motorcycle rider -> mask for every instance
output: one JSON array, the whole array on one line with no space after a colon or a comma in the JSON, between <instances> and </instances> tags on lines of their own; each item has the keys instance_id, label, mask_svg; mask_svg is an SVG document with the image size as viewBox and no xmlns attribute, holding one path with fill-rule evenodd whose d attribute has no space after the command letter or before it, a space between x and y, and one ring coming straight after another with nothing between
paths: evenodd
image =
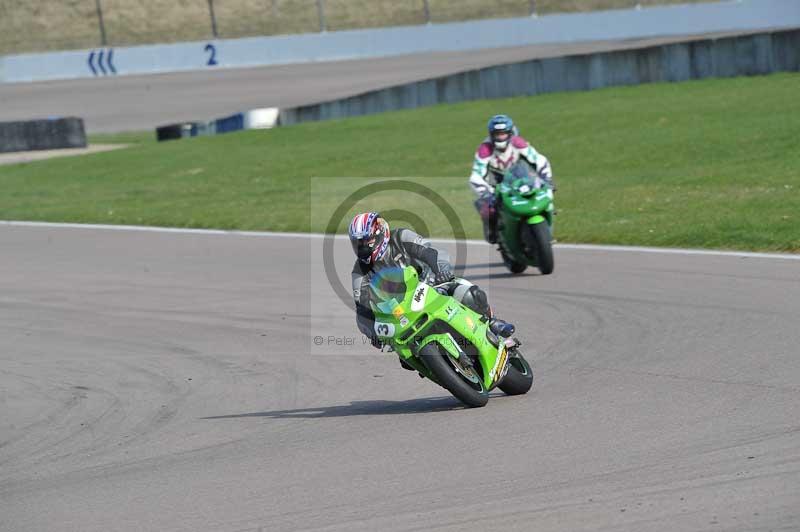
<instances>
[{"instance_id":1,"label":"motorcycle rider","mask_svg":"<svg viewBox=\"0 0 800 532\"><path fill-rule=\"evenodd\" d=\"M433 285L442 287L451 296L488 319L492 332L499 336L507 338L514 333L515 327L511 324L493 317L486 293L477 286L463 279L456 278L452 272L448 252L432 247L429 241L410 229L400 228L390 232L388 222L375 211L355 215L349 227L349 235L353 250L357 257L352 272L352 286L356 309L356 319L359 330L371 339L373 346L381 348L382 344L375 334L374 329L375 316L369 304L369 285L374 275L383 268L414 266L423 280L426 273L430 273Z\"/></svg>"},{"instance_id":2,"label":"motorcycle rider","mask_svg":"<svg viewBox=\"0 0 800 532\"><path fill-rule=\"evenodd\" d=\"M513 121L508 115L494 115L488 122L488 136L477 149L469 181L471 187L477 196L475 206L482 219L485 239L492 244L497 242L497 214L495 203L494 187L502 181L505 172L521 159L525 160L544 182L554 191L557 190L553 181L552 169L547 158L536 150L528 141L521 137Z\"/></svg>"}]
</instances>

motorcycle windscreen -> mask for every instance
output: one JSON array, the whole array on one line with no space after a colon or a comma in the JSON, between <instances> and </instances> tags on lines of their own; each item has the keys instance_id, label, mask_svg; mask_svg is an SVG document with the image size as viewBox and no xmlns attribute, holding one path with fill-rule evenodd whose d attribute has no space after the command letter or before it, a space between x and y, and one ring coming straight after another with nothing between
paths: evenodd
<instances>
[{"instance_id":1,"label":"motorcycle windscreen","mask_svg":"<svg viewBox=\"0 0 800 532\"><path fill-rule=\"evenodd\" d=\"M524 196L530 195L535 190L541 188L544 184L540 177L527 161L523 160L519 160L510 168L509 172L512 182L517 183L517 192Z\"/></svg>"}]
</instances>

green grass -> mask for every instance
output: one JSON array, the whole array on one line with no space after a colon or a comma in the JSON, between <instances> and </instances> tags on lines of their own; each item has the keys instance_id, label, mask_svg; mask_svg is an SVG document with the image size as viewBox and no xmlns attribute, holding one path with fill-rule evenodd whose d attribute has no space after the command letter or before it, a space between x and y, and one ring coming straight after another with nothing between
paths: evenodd
<instances>
[{"instance_id":1,"label":"green grass","mask_svg":"<svg viewBox=\"0 0 800 532\"><path fill-rule=\"evenodd\" d=\"M0 0L0 54L7 54L51 50L89 48L102 45L96 0ZM208 0L100 0L108 44L114 46L211 39L213 34ZM213 0L219 38L297 33L315 32L320 30L317 0ZM355 28L421 24L425 23L423 0L324 0L328 30L335 31ZM433 23L482 18L527 16L530 11L530 0L429 0L431 18ZM662 4L708 1L713 0L537 0L537 9L540 14L630 7L638 3L644 6Z\"/></svg>"},{"instance_id":2,"label":"green grass","mask_svg":"<svg viewBox=\"0 0 800 532\"><path fill-rule=\"evenodd\" d=\"M327 219L323 216L369 177L429 176L422 181L445 194L458 211L471 237L481 236L467 182L474 147L482 139L486 117L501 111L514 115L526 136L551 159L558 181L556 234L559 241L786 251L800 250L800 73L771 76L644 86L460 104L351 119L155 144L152 134L92 138L136 143L133 147L108 153L0 167L0 219L11 219L295 231L323 231ZM373 203L380 208L408 209L425 217L428 209L417 198L384 196ZM433 224L432 234L446 233L441 224Z\"/></svg>"}]
</instances>

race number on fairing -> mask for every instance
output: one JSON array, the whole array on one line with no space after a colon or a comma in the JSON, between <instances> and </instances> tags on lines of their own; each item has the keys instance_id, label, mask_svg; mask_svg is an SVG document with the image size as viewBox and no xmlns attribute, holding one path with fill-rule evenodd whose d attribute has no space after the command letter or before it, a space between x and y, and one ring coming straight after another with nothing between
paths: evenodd
<instances>
[{"instance_id":1,"label":"race number on fairing","mask_svg":"<svg viewBox=\"0 0 800 532\"><path fill-rule=\"evenodd\" d=\"M380 337L393 337L395 333L395 328L394 324L390 323L379 322L375 322L374 327L375 333Z\"/></svg>"}]
</instances>

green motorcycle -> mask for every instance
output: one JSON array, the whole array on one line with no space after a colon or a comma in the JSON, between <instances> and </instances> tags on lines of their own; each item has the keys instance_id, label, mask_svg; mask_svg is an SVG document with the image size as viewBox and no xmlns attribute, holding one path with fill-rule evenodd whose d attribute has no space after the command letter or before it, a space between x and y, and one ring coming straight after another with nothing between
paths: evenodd
<instances>
[{"instance_id":1,"label":"green motorcycle","mask_svg":"<svg viewBox=\"0 0 800 532\"><path fill-rule=\"evenodd\" d=\"M497 387L509 395L527 394L533 383L532 369L519 350L519 340L499 338L491 332L487 319L446 294L444 286L435 287L420 281L418 273L413 266L404 268L386 268L375 274L370 285L370 304L375 316L374 331L382 341L397 353L406 368L416 370L420 375L442 386L468 407L480 407L486 405L490 391Z\"/></svg>"},{"instance_id":2,"label":"green motorcycle","mask_svg":"<svg viewBox=\"0 0 800 532\"><path fill-rule=\"evenodd\" d=\"M528 266L537 267L543 275L551 274L554 269L554 260L552 246L552 232L554 209L552 189L540 179L526 162L518 161L505 174L503 180L496 188L496 204L498 211L497 242L505 265L514 274L522 273Z\"/></svg>"}]
</instances>

